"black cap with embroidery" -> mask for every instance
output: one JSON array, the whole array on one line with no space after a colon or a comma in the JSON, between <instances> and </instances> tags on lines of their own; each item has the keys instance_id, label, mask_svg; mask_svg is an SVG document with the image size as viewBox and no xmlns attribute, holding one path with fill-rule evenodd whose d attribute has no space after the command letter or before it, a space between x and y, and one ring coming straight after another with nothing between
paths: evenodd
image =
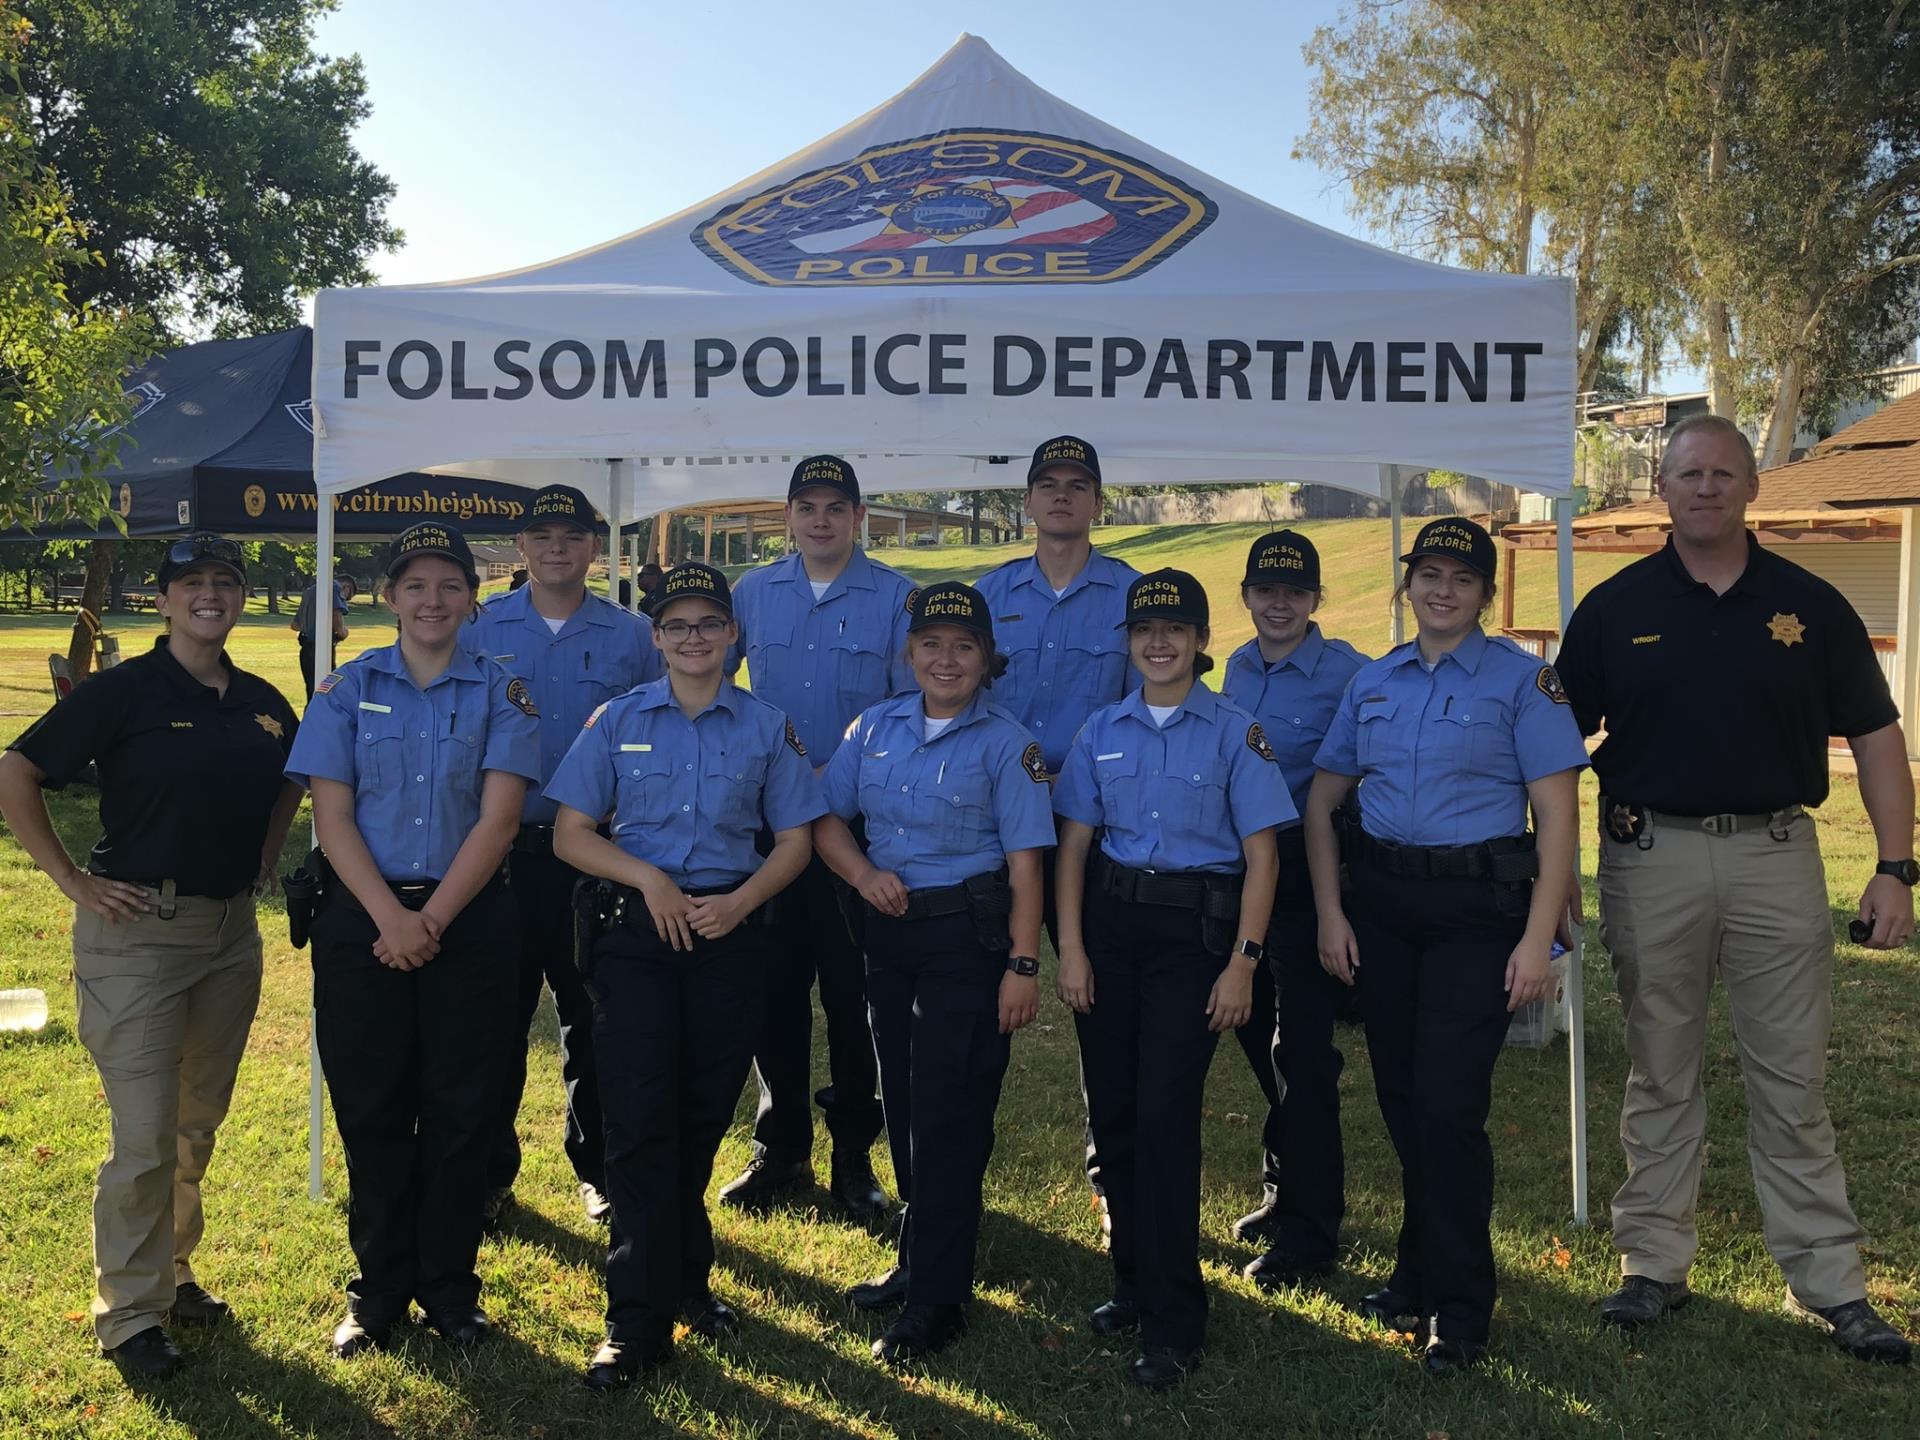
<instances>
[{"instance_id":1,"label":"black cap with embroidery","mask_svg":"<svg viewBox=\"0 0 1920 1440\"><path fill-rule=\"evenodd\" d=\"M1497 546L1488 532L1476 522L1459 517L1444 517L1430 522L1421 529L1411 550L1400 558L1405 565L1427 556L1444 556L1460 561L1490 580L1495 578L1498 561Z\"/></svg>"},{"instance_id":2,"label":"black cap with embroidery","mask_svg":"<svg viewBox=\"0 0 1920 1440\"><path fill-rule=\"evenodd\" d=\"M1096 448L1090 443L1073 435L1062 435L1042 442L1034 451L1027 475L1027 484L1030 488L1037 477L1045 470L1055 465L1071 465L1083 471L1098 485L1102 483L1100 464Z\"/></svg>"},{"instance_id":3,"label":"black cap with embroidery","mask_svg":"<svg viewBox=\"0 0 1920 1440\"><path fill-rule=\"evenodd\" d=\"M1303 535L1291 530L1280 530L1263 535L1254 542L1248 553L1246 574L1241 586L1280 584L1317 591L1321 588L1319 555L1313 543Z\"/></svg>"},{"instance_id":4,"label":"black cap with embroidery","mask_svg":"<svg viewBox=\"0 0 1920 1440\"><path fill-rule=\"evenodd\" d=\"M1181 621L1201 627L1209 626L1209 601L1205 590L1194 576L1184 571L1166 568L1137 577L1128 588L1123 619L1118 628L1127 628L1135 623L1157 619Z\"/></svg>"},{"instance_id":5,"label":"black cap with embroidery","mask_svg":"<svg viewBox=\"0 0 1920 1440\"><path fill-rule=\"evenodd\" d=\"M790 479L788 494L789 502L806 489L825 487L834 491L856 504L861 503L860 487L852 466L839 457L831 455L817 455L803 459L795 466Z\"/></svg>"},{"instance_id":6,"label":"black cap with embroidery","mask_svg":"<svg viewBox=\"0 0 1920 1440\"><path fill-rule=\"evenodd\" d=\"M439 522L423 522L404 531L391 542L388 554L387 573L389 580L395 579L410 561L423 556L436 556L450 560L462 568L471 583L477 586L477 572L472 551L463 534L457 529Z\"/></svg>"},{"instance_id":7,"label":"black cap with embroidery","mask_svg":"<svg viewBox=\"0 0 1920 1440\"><path fill-rule=\"evenodd\" d=\"M656 617L675 601L695 598L710 601L731 615L733 611L729 583L721 569L702 562L686 561L669 569L656 588L646 596L645 604L649 615Z\"/></svg>"},{"instance_id":8,"label":"black cap with embroidery","mask_svg":"<svg viewBox=\"0 0 1920 1440\"><path fill-rule=\"evenodd\" d=\"M164 590L174 577L188 570L211 564L225 567L244 585L247 579L243 551L237 542L210 532L200 532L172 541L156 573L156 588Z\"/></svg>"},{"instance_id":9,"label":"black cap with embroidery","mask_svg":"<svg viewBox=\"0 0 1920 1440\"><path fill-rule=\"evenodd\" d=\"M909 633L936 625L953 625L972 630L983 638L991 648L995 639L990 607L981 593L972 587L957 581L944 581L910 592L906 603Z\"/></svg>"},{"instance_id":10,"label":"black cap with embroidery","mask_svg":"<svg viewBox=\"0 0 1920 1440\"><path fill-rule=\"evenodd\" d=\"M546 524L561 524L587 531L598 529L598 516L583 492L574 487L563 485L551 485L538 490L530 504L520 527L522 531Z\"/></svg>"}]
</instances>

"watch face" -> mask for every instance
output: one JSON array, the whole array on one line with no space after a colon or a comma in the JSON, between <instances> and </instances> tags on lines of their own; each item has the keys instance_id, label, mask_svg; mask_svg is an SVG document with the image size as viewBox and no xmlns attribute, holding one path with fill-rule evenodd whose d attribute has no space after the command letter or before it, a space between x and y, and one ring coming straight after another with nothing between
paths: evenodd
<instances>
[{"instance_id":1,"label":"watch face","mask_svg":"<svg viewBox=\"0 0 1920 1440\"><path fill-rule=\"evenodd\" d=\"M1009 961L1009 969L1014 973L1023 977L1030 977L1038 974L1039 963L1036 957L1012 957Z\"/></svg>"}]
</instances>

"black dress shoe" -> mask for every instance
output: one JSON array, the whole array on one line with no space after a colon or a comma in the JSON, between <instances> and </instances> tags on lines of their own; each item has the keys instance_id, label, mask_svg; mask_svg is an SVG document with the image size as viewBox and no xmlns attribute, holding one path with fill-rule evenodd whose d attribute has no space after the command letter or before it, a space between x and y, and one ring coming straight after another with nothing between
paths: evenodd
<instances>
[{"instance_id":1,"label":"black dress shoe","mask_svg":"<svg viewBox=\"0 0 1920 1440\"><path fill-rule=\"evenodd\" d=\"M1269 1189L1261 1205L1235 1221L1232 1227L1233 1238L1244 1243L1271 1246L1279 1241L1277 1208L1273 1191Z\"/></svg>"},{"instance_id":2,"label":"black dress shoe","mask_svg":"<svg viewBox=\"0 0 1920 1440\"><path fill-rule=\"evenodd\" d=\"M1089 1324L1095 1332L1104 1335L1119 1335L1131 1333L1139 1328L1140 1312L1137 1303L1115 1299L1105 1303L1095 1309L1089 1316Z\"/></svg>"},{"instance_id":3,"label":"black dress shoe","mask_svg":"<svg viewBox=\"0 0 1920 1440\"><path fill-rule=\"evenodd\" d=\"M612 1211L611 1203L600 1188L590 1182L580 1182L579 1191L585 1216L592 1223L605 1224L610 1222Z\"/></svg>"},{"instance_id":4,"label":"black dress shoe","mask_svg":"<svg viewBox=\"0 0 1920 1440\"><path fill-rule=\"evenodd\" d=\"M897 1264L885 1273L870 1280L853 1285L847 1292L848 1299L858 1308L867 1311L877 1311L894 1308L905 1303L909 1286L910 1272L906 1264Z\"/></svg>"},{"instance_id":5,"label":"black dress shoe","mask_svg":"<svg viewBox=\"0 0 1920 1440\"><path fill-rule=\"evenodd\" d=\"M510 1186L489 1188L483 1199L482 1210L483 1233L497 1234L504 1223L507 1212L512 1208L514 1201L513 1190Z\"/></svg>"},{"instance_id":6,"label":"black dress shoe","mask_svg":"<svg viewBox=\"0 0 1920 1440\"><path fill-rule=\"evenodd\" d=\"M1364 1296L1355 1307L1359 1314L1374 1323L1409 1336L1418 1335L1427 1328L1426 1321L1418 1312L1418 1304L1405 1296L1390 1289L1383 1289Z\"/></svg>"},{"instance_id":7,"label":"black dress shoe","mask_svg":"<svg viewBox=\"0 0 1920 1440\"><path fill-rule=\"evenodd\" d=\"M445 1308L426 1310L425 1323L448 1342L462 1349L476 1347L492 1334L492 1325L482 1310L472 1306L454 1306Z\"/></svg>"},{"instance_id":8,"label":"black dress shoe","mask_svg":"<svg viewBox=\"0 0 1920 1440\"><path fill-rule=\"evenodd\" d=\"M1183 1383L1200 1362L1200 1352L1196 1350L1183 1352L1164 1347L1146 1348L1132 1363L1129 1374L1135 1382L1152 1391L1163 1392Z\"/></svg>"},{"instance_id":9,"label":"black dress shoe","mask_svg":"<svg viewBox=\"0 0 1920 1440\"><path fill-rule=\"evenodd\" d=\"M608 1392L625 1386L645 1371L666 1364L672 1357L672 1339L645 1345L610 1338L602 1341L585 1369L582 1379L586 1387L597 1392Z\"/></svg>"},{"instance_id":10,"label":"black dress shoe","mask_svg":"<svg viewBox=\"0 0 1920 1440\"><path fill-rule=\"evenodd\" d=\"M350 1359L366 1350L388 1348L392 1326L350 1307L348 1313L335 1329L331 1338L332 1353L339 1359Z\"/></svg>"},{"instance_id":11,"label":"black dress shoe","mask_svg":"<svg viewBox=\"0 0 1920 1440\"><path fill-rule=\"evenodd\" d=\"M225 1320L231 1313L229 1305L203 1288L198 1283L190 1281L177 1286L175 1299L169 1313L169 1318L176 1323L188 1325L213 1325Z\"/></svg>"},{"instance_id":12,"label":"black dress shoe","mask_svg":"<svg viewBox=\"0 0 1920 1440\"><path fill-rule=\"evenodd\" d=\"M682 1308L690 1332L711 1341L718 1341L735 1337L741 1332L741 1319L738 1313L723 1301L710 1295L685 1302Z\"/></svg>"},{"instance_id":13,"label":"black dress shoe","mask_svg":"<svg viewBox=\"0 0 1920 1440\"><path fill-rule=\"evenodd\" d=\"M1685 1281L1663 1282L1642 1275L1628 1275L1619 1287L1601 1302L1599 1313L1601 1325L1630 1331L1656 1322L1683 1306L1692 1298Z\"/></svg>"},{"instance_id":14,"label":"black dress shoe","mask_svg":"<svg viewBox=\"0 0 1920 1440\"><path fill-rule=\"evenodd\" d=\"M779 1162L759 1153L750 1159L744 1170L719 1190L718 1202L729 1207L752 1209L771 1204L783 1197L811 1188L814 1183L814 1175L810 1161Z\"/></svg>"},{"instance_id":15,"label":"black dress shoe","mask_svg":"<svg viewBox=\"0 0 1920 1440\"><path fill-rule=\"evenodd\" d=\"M1904 1365L1911 1360L1911 1343L1873 1310L1866 1298L1831 1307L1812 1307L1801 1302L1788 1290L1785 1307L1790 1314L1823 1325L1837 1345L1852 1357L1865 1362Z\"/></svg>"},{"instance_id":16,"label":"black dress shoe","mask_svg":"<svg viewBox=\"0 0 1920 1440\"><path fill-rule=\"evenodd\" d=\"M832 1198L858 1223L871 1226L884 1222L890 1213L891 1205L888 1197L875 1178L870 1161L866 1155L836 1155L833 1161L830 1191Z\"/></svg>"},{"instance_id":17,"label":"black dress shoe","mask_svg":"<svg viewBox=\"0 0 1920 1440\"><path fill-rule=\"evenodd\" d=\"M1467 1370L1479 1362L1485 1352L1484 1344L1446 1339L1435 1333L1429 1340L1425 1350L1423 1365L1429 1375L1441 1377Z\"/></svg>"},{"instance_id":18,"label":"black dress shoe","mask_svg":"<svg viewBox=\"0 0 1920 1440\"><path fill-rule=\"evenodd\" d=\"M154 1325L135 1334L117 1346L102 1353L119 1367L123 1375L130 1379L161 1379L173 1375L186 1365L186 1358L174 1345L161 1327Z\"/></svg>"},{"instance_id":19,"label":"black dress shoe","mask_svg":"<svg viewBox=\"0 0 1920 1440\"><path fill-rule=\"evenodd\" d=\"M1297 1286L1312 1278L1324 1276L1332 1272L1334 1265L1332 1258L1307 1256L1296 1251L1274 1247L1243 1267L1243 1275L1261 1288L1272 1291Z\"/></svg>"},{"instance_id":20,"label":"black dress shoe","mask_svg":"<svg viewBox=\"0 0 1920 1440\"><path fill-rule=\"evenodd\" d=\"M872 1347L872 1355L883 1363L893 1365L930 1356L947 1347L966 1332L965 1306L952 1304L942 1305L909 1305Z\"/></svg>"}]
</instances>

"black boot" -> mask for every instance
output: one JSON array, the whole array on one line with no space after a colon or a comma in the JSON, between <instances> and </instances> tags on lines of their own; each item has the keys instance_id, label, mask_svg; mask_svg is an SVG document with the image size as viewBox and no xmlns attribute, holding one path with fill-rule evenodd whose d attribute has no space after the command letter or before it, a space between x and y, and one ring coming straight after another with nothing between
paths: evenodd
<instances>
[{"instance_id":1,"label":"black boot","mask_svg":"<svg viewBox=\"0 0 1920 1440\"><path fill-rule=\"evenodd\" d=\"M909 1305L872 1347L874 1357L886 1364L893 1365L930 1356L944 1349L966 1332L965 1306L951 1305Z\"/></svg>"}]
</instances>

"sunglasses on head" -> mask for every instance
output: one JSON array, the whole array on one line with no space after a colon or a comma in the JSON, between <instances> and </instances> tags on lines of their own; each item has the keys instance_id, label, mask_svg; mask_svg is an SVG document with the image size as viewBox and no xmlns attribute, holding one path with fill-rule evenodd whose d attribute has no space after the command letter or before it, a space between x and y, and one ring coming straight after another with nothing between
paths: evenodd
<instances>
[{"instance_id":1,"label":"sunglasses on head","mask_svg":"<svg viewBox=\"0 0 1920 1440\"><path fill-rule=\"evenodd\" d=\"M239 543L219 536L202 535L189 537L174 542L167 551L166 560L170 566L186 566L200 561L213 560L239 568L243 567L243 556Z\"/></svg>"}]
</instances>

